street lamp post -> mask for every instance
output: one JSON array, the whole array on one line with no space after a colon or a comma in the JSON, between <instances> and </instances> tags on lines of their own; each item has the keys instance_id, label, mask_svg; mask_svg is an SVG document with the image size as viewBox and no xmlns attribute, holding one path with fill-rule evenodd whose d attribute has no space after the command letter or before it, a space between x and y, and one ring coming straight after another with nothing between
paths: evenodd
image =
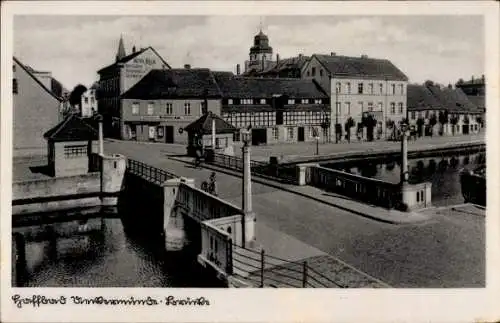
<instances>
[{"instance_id":1,"label":"street lamp post","mask_svg":"<svg viewBox=\"0 0 500 323\"><path fill-rule=\"evenodd\" d=\"M255 222L256 220L255 215L252 209L252 201L251 178L251 160L250 156L251 130L246 129L242 131L242 140L244 144L242 148L243 162L243 175L242 198L242 209L243 213L242 222L242 247L255 240Z\"/></svg>"},{"instance_id":2,"label":"street lamp post","mask_svg":"<svg viewBox=\"0 0 500 323\"><path fill-rule=\"evenodd\" d=\"M317 128L313 128L313 137L315 138L316 142L316 155L319 155L319 135L318 130Z\"/></svg>"},{"instance_id":3,"label":"street lamp post","mask_svg":"<svg viewBox=\"0 0 500 323\"><path fill-rule=\"evenodd\" d=\"M409 178L408 167L408 144L407 139L409 135L409 128L408 124L405 123L401 125L401 172L400 176L401 182L402 185L407 184Z\"/></svg>"},{"instance_id":4,"label":"street lamp post","mask_svg":"<svg viewBox=\"0 0 500 323\"><path fill-rule=\"evenodd\" d=\"M104 154L103 143L103 118L101 114L99 114L98 116L97 114L98 127L98 131L99 149L99 154L102 155Z\"/></svg>"}]
</instances>

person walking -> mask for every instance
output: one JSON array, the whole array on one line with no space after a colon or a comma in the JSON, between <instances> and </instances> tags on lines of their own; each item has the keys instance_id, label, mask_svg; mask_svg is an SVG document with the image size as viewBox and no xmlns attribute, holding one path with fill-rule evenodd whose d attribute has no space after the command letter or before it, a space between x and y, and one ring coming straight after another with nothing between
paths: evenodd
<instances>
[{"instance_id":1,"label":"person walking","mask_svg":"<svg viewBox=\"0 0 500 323\"><path fill-rule=\"evenodd\" d=\"M212 172L210 177L209 180L209 193L215 196L219 195L217 193L216 175L216 173L214 172Z\"/></svg>"}]
</instances>

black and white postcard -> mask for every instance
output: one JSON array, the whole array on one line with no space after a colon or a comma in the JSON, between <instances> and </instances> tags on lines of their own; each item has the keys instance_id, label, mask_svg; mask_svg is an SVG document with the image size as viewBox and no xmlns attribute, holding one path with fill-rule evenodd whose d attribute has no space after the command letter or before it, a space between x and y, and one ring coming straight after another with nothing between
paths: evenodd
<instances>
[{"instance_id":1,"label":"black and white postcard","mask_svg":"<svg viewBox=\"0 0 500 323\"><path fill-rule=\"evenodd\" d=\"M395 1L270 2L80 1L9 1L2 4L2 39L1 180L2 322L147 322L262 321L339 322L378 321L419 322L494 321L499 319L499 145L499 8L494 1L445 2Z\"/></svg>"}]
</instances>

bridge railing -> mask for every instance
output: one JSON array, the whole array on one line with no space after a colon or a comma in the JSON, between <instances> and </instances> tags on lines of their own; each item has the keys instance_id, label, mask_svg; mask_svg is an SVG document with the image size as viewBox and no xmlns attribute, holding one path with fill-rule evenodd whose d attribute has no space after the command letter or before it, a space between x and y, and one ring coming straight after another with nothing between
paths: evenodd
<instances>
[{"instance_id":1,"label":"bridge railing","mask_svg":"<svg viewBox=\"0 0 500 323\"><path fill-rule=\"evenodd\" d=\"M289 166L285 166L257 161L251 161L250 164L252 174L263 177L291 184L295 184L297 182L296 167L295 165ZM213 159L209 162L217 166L238 171L243 171L243 159L239 157L222 154L214 154Z\"/></svg>"},{"instance_id":2,"label":"bridge railing","mask_svg":"<svg viewBox=\"0 0 500 323\"><path fill-rule=\"evenodd\" d=\"M306 184L344 195L360 201L367 202L379 206L390 208L395 207L401 200L401 194L400 185L371 178L361 176L319 166L313 166L307 168L306 177Z\"/></svg>"},{"instance_id":3,"label":"bridge railing","mask_svg":"<svg viewBox=\"0 0 500 323\"><path fill-rule=\"evenodd\" d=\"M205 258L202 260L210 262L215 269L226 275L233 275L233 264L232 255L233 251L231 234L222 230L208 220L201 222L201 231L202 245L200 257Z\"/></svg>"},{"instance_id":4,"label":"bridge railing","mask_svg":"<svg viewBox=\"0 0 500 323\"><path fill-rule=\"evenodd\" d=\"M149 181L157 184L161 184L170 179L177 178L179 177L174 174L159 168L131 159L127 159L127 172L143 178Z\"/></svg>"}]
</instances>

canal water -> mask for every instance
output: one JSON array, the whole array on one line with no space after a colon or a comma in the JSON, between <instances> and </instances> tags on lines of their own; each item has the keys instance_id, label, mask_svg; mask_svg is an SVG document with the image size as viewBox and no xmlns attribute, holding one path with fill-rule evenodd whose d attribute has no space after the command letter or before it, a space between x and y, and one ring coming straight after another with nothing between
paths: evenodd
<instances>
[{"instance_id":1,"label":"canal water","mask_svg":"<svg viewBox=\"0 0 500 323\"><path fill-rule=\"evenodd\" d=\"M432 204L435 206L444 206L460 204L464 202L462 195L459 177L461 170L471 170L487 162L485 152L470 154L459 154L436 157L414 159L410 159L408 163L410 176L409 183L417 183L426 181L432 183ZM394 183L398 183L400 179L400 160L383 160L385 161L340 163L324 165L326 167L337 169L368 177L374 178Z\"/></svg>"},{"instance_id":2,"label":"canal water","mask_svg":"<svg viewBox=\"0 0 500 323\"><path fill-rule=\"evenodd\" d=\"M197 262L196 257L199 252L199 238L187 234L184 229L187 220L181 217L171 218L166 237L154 237L128 233L118 215L111 217L107 214L95 213L85 220L13 228L13 232L21 233L25 237L26 267L22 281L16 284L21 287L222 287L219 282L207 274ZM43 233L47 231L66 232L66 237L48 238ZM86 229L82 234L82 228Z\"/></svg>"}]
</instances>

